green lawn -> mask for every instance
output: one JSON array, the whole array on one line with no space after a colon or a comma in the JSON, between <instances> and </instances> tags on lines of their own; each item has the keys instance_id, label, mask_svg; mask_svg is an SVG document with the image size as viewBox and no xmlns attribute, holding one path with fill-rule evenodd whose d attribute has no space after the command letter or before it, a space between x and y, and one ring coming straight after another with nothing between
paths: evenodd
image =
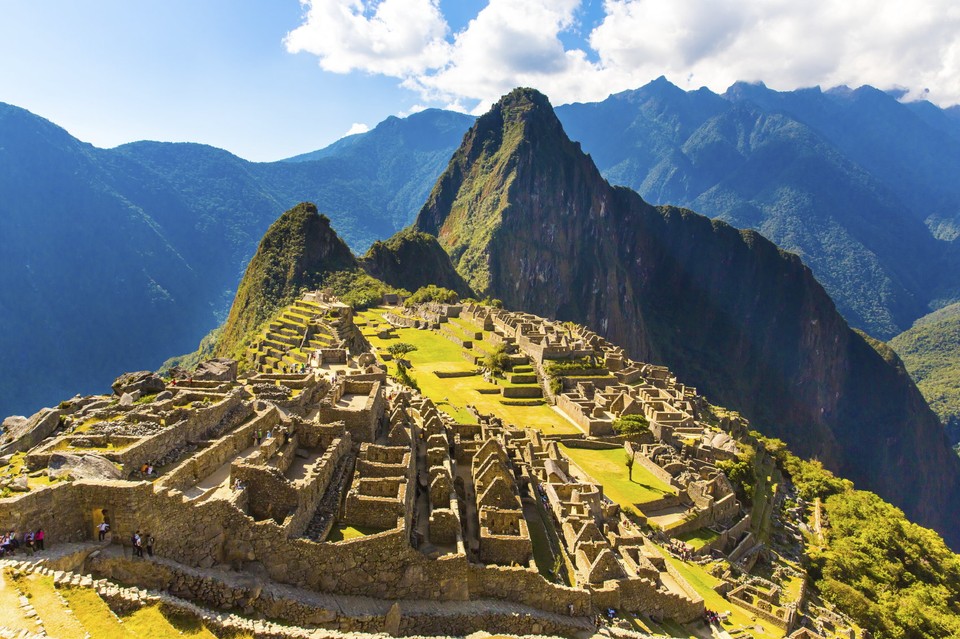
<instances>
[{"instance_id":1,"label":"green lawn","mask_svg":"<svg viewBox=\"0 0 960 639\"><path fill-rule=\"evenodd\" d=\"M698 550L708 543L718 538L719 534L706 528L702 528L697 530L682 534L676 538L686 543L695 550Z\"/></svg>"},{"instance_id":2,"label":"green lawn","mask_svg":"<svg viewBox=\"0 0 960 639\"><path fill-rule=\"evenodd\" d=\"M730 631L742 628L757 639L778 639L785 636L784 632L770 623L758 617L753 621L754 614L727 600L715 591L714 587L722 583L718 579L709 574L704 568L696 564L682 561L671 556L661 548L657 547L666 559L703 598L707 609L713 610L721 613L727 611L731 613L723 628Z\"/></svg>"},{"instance_id":3,"label":"green lawn","mask_svg":"<svg viewBox=\"0 0 960 639\"><path fill-rule=\"evenodd\" d=\"M364 335L376 349L387 349L391 343L404 342L414 345L419 349L404 356L412 365L411 374L425 396L430 397L442 410L451 407L456 411L473 404L482 413L495 415L508 423L523 427L534 427L547 434L575 434L580 432L576 426L559 415L547 405L531 406L507 406L500 403L502 396L498 394L481 394L478 389L497 390L505 384L505 380L499 380L498 386L485 382L480 375L454 378L438 378L434 371L448 372L471 371L476 369L463 355L463 349L435 331L401 328L395 330L397 337L393 339L383 339L376 336L378 329L375 324L383 320L377 317L382 311L371 310L358 314L358 321L367 324L361 327ZM389 372L395 372L395 362L387 362Z\"/></svg>"},{"instance_id":4,"label":"green lawn","mask_svg":"<svg viewBox=\"0 0 960 639\"><path fill-rule=\"evenodd\" d=\"M635 505L647 503L660 498L667 494L675 494L676 490L652 474L638 463L633 466L632 480L628 478L628 472L625 463L625 451L620 448L608 450L596 450L573 448L560 444L563 453L567 456L595 481L603 486L604 494L617 503L636 512Z\"/></svg>"}]
</instances>

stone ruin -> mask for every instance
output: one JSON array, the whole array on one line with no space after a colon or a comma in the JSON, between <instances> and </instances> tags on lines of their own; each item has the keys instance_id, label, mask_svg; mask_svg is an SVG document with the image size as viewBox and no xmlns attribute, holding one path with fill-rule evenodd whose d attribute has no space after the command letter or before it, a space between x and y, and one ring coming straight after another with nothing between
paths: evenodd
<instances>
[{"instance_id":1,"label":"stone ruin","mask_svg":"<svg viewBox=\"0 0 960 639\"><path fill-rule=\"evenodd\" d=\"M660 367L634 362L590 330L467 303L457 308L434 306L424 321L459 315L477 323L534 363L538 379L551 361L588 361L592 380L565 384L555 403L591 439L621 446L610 425L621 415L640 414L651 423L649 438L625 445L641 464L678 490L674 501L692 515L679 527L653 535L643 524L657 515L629 516L563 454L555 439L481 414L478 424L458 424L429 399L394 385L379 371L371 371L370 353L343 349L344 362L313 363L293 373L262 364L253 375L241 375L230 361L207 362L197 373L168 382L140 373L121 378L113 396L78 397L5 428L0 451L23 453L28 472L59 472L72 457L96 456L114 470L110 478L82 474L0 500L0 529L42 526L55 541L95 541L97 525L109 519L113 541L87 559L84 568L95 575L155 587L156 573L141 573L123 547L135 529L153 531L165 579L181 584L183 595L201 605L220 605L232 574L260 582L244 596L244 610L334 629L384 631L388 615L359 615L323 604L322 595L350 595L380 602L446 601L453 612L441 621L414 606L391 621L398 633L468 633L481 628L506 632L571 634L592 626L590 615L611 608L688 622L704 615L704 600L663 555L661 538L708 525L734 530L727 538L736 546L749 523L716 462L736 455L735 441L701 421L702 399ZM319 293L295 309L324 310L328 330L334 318L340 335L352 334L352 315ZM264 582L301 595L287 600L260 596ZM538 549L534 529L555 531L556 542ZM753 590L732 592L764 610ZM467 613L456 602L495 602ZM535 550L552 559L556 569L539 565ZM768 601L771 615L782 618L775 602ZM189 586L199 574L205 586Z\"/></svg>"}]
</instances>

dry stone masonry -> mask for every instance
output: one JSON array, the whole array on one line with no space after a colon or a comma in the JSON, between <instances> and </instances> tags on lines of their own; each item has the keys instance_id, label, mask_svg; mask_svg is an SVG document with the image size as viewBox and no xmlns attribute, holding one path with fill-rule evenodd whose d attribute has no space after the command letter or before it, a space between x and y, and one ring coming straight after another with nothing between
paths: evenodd
<instances>
[{"instance_id":1,"label":"dry stone masonry","mask_svg":"<svg viewBox=\"0 0 960 639\"><path fill-rule=\"evenodd\" d=\"M383 315L388 326L434 331L466 349L480 341L502 346L511 363L514 390L501 401L525 399L552 404L583 433L560 437L473 410L477 423L462 424L428 398L387 378L385 358L370 347L355 324L353 311L326 293L308 293L274 320L251 348L245 366L219 359L165 379L143 371L119 377L110 396L77 397L31 417L6 419L0 445L8 471L20 463L26 490L0 499L0 530L43 528L55 543L95 541L103 521L111 527L104 547L77 567L125 584L169 592L194 603L321 628L373 632L467 634L478 630L569 635L593 626L593 616L611 609L686 623L704 616L704 599L666 557L683 534L708 528L714 538L693 554L705 558L757 550L749 519L717 462L736 458L736 440L705 420L706 402L662 367L631 361L622 350L582 327L476 304L393 308ZM565 454L560 446L617 449L676 491L645 505L618 504ZM789 632L797 625L797 601L786 601L776 586L729 582L727 597ZM156 536L154 560L133 559L128 540L140 529ZM630 439L615 434L614 423L629 414L644 417L650 432Z\"/></svg>"}]
</instances>

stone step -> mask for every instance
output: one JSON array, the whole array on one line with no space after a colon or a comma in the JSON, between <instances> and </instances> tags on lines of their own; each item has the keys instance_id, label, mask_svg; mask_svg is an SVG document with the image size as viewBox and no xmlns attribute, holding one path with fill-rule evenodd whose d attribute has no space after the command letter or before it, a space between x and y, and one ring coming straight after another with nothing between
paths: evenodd
<instances>
[{"instance_id":1,"label":"stone step","mask_svg":"<svg viewBox=\"0 0 960 639\"><path fill-rule=\"evenodd\" d=\"M14 632L31 633L42 633L42 627L38 622L36 615L28 616L27 610L22 607L21 595L10 574L4 569L0 568L0 611L3 615L2 626Z\"/></svg>"},{"instance_id":2,"label":"stone step","mask_svg":"<svg viewBox=\"0 0 960 639\"><path fill-rule=\"evenodd\" d=\"M21 580L20 585L24 592L29 595L31 605L36 612L46 634L61 639L84 639L93 636L77 618L64 599L57 590L52 576L37 573L26 577ZM87 582L93 582L87 577Z\"/></svg>"},{"instance_id":3,"label":"stone step","mask_svg":"<svg viewBox=\"0 0 960 639\"><path fill-rule=\"evenodd\" d=\"M119 639L135 639L137 636L127 631L122 622L103 599L97 589L68 586L59 588L59 592L73 611L77 619L93 637L107 636Z\"/></svg>"}]
</instances>

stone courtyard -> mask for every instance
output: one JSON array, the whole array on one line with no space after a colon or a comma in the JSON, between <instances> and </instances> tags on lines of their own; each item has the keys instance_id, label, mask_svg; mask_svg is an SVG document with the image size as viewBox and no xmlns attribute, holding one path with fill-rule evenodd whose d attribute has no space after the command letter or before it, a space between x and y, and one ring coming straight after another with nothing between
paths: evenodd
<instances>
[{"instance_id":1,"label":"stone courtyard","mask_svg":"<svg viewBox=\"0 0 960 639\"><path fill-rule=\"evenodd\" d=\"M56 544L81 544L70 570L132 587L168 592L195 604L309 627L395 634L468 634L475 631L572 636L596 630L596 616L609 610L682 624L700 622L707 608L704 596L678 567L672 552L687 534L709 530L710 540L684 559L757 557L764 549L751 532L751 521L717 462L736 458L735 421L720 428L706 420L707 402L661 367L630 360L622 350L584 328L476 304L397 307L384 311L376 339L391 340L398 330L431 331L467 350L484 342L503 349L513 368L497 390L502 405L548 407L566 431L552 434L468 405L469 419L455 417L442 400L401 385L387 374L392 357L369 340L351 309L325 293L307 293L264 330L242 363L215 359L190 372L175 370L168 378L144 371L119 377L111 395L76 397L27 419L7 419L0 445L10 477L0 505L0 530L43 528ZM614 450L663 486L662 496L640 503L617 501L573 457ZM803 604L765 586L729 584L727 601L789 634L798 625L795 610ZM617 434L613 424L629 415L642 416L650 430L635 438ZM140 530L156 537L155 557L134 558L130 540ZM464 362L482 376L482 361L464 350ZM105 521L111 529L101 544L97 531Z\"/></svg>"}]
</instances>

